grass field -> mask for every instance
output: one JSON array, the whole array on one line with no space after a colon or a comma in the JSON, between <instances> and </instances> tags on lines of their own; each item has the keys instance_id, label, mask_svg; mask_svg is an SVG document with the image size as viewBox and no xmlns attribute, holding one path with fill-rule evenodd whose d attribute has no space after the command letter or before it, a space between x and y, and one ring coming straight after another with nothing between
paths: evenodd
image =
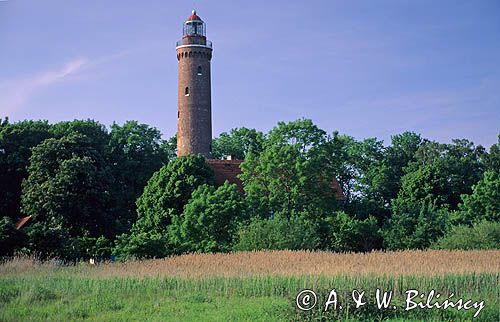
<instances>
[{"instance_id":1,"label":"grass field","mask_svg":"<svg viewBox=\"0 0 500 322\"><path fill-rule=\"evenodd\" d=\"M476 310L438 309L416 309L405 311L405 290L415 289L426 294L432 289L442 294L441 300L454 293L453 300L461 297L475 301L484 300L484 307L475 321L500 321L499 285L500 275L500 251L417 251L359 254L335 254L324 252L305 252L279 251L224 254L193 254L159 260L137 261L92 266L87 264L61 265L56 262L40 263L30 259L16 259L0 264L0 321L255 321L318 321L341 320L364 321L470 321ZM312 289L318 296L316 308L306 312L296 309L296 296L302 289ZM395 309L380 310L376 307L374 293L377 288L386 291L392 290ZM342 309L322 311L330 289L336 289ZM356 310L351 295L352 289L365 290L366 305Z\"/></svg>"}]
</instances>

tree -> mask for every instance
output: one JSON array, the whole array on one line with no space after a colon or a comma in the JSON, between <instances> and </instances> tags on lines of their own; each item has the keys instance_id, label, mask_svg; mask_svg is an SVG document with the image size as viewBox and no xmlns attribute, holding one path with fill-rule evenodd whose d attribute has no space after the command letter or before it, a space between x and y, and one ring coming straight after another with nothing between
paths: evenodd
<instances>
[{"instance_id":1,"label":"tree","mask_svg":"<svg viewBox=\"0 0 500 322\"><path fill-rule=\"evenodd\" d=\"M140 124L135 121L127 121L121 126L115 123L111 127L111 131L109 138L108 148L110 153L110 162L115 180L114 188L112 193L115 204L115 212L120 213L124 220L122 231L129 230L136 217L136 209L135 202L142 193L147 182L153 173L160 169L167 162L167 157L161 147L163 143L161 139L161 133L156 128L152 128L145 124Z\"/></svg>"},{"instance_id":2,"label":"tree","mask_svg":"<svg viewBox=\"0 0 500 322\"><path fill-rule=\"evenodd\" d=\"M459 211L454 213L454 221L459 224L470 224L485 220L493 222L500 222L500 172L489 170L484 173L483 179L473 186L473 192L469 195L462 195L463 204L460 204Z\"/></svg>"},{"instance_id":3,"label":"tree","mask_svg":"<svg viewBox=\"0 0 500 322\"><path fill-rule=\"evenodd\" d=\"M482 177L483 167L481 160L484 154L484 149L480 146L476 147L470 142L466 140L453 140L453 144L440 144L433 142L428 142L422 145L418 150L416 156L416 161L410 163L406 170L406 174L402 179L400 191L397 198L407 203L413 203L421 200L433 203L439 207L443 206L447 207L451 210L455 210L460 202L462 194L470 194L472 186Z\"/></svg>"},{"instance_id":4,"label":"tree","mask_svg":"<svg viewBox=\"0 0 500 322\"><path fill-rule=\"evenodd\" d=\"M29 243L32 247L31 251L39 253L43 255L71 257L81 254L68 252L63 252L64 246L60 243L71 244L78 238L83 236L96 237L102 236L113 237L114 231L114 218L107 213L109 207L110 189L113 178L102 155L93 146L93 142L87 137L78 133L73 133L58 139L54 138L48 139L33 149L28 170L29 176L23 183L22 210L32 216L31 220L32 224L28 228ZM47 233L57 246L51 245L53 252L43 246L47 243ZM61 252L57 253L60 248Z\"/></svg>"},{"instance_id":5,"label":"tree","mask_svg":"<svg viewBox=\"0 0 500 322\"><path fill-rule=\"evenodd\" d=\"M309 120L298 120L294 122L285 123L280 122L277 127L270 131L260 154L249 153L241 166L242 172L241 176L248 201L254 213L263 216L270 216L281 212L290 216L294 213L310 213L319 218L324 211L330 211L336 207L335 188L331 185L333 174L325 164L324 153L321 153L327 138L326 133L318 128Z\"/></svg>"},{"instance_id":6,"label":"tree","mask_svg":"<svg viewBox=\"0 0 500 322\"><path fill-rule=\"evenodd\" d=\"M124 259L132 257L144 258L149 257L163 257L171 254L183 252L180 246L172 244L169 237L170 227L175 218L180 217L193 192L200 186L205 184L213 185L213 173L206 163L204 157L200 154L183 156L172 161L153 174L146 186L143 193L137 200L137 209L138 219L133 225L129 234L121 234L117 240L115 251L119 257Z\"/></svg>"},{"instance_id":7,"label":"tree","mask_svg":"<svg viewBox=\"0 0 500 322\"><path fill-rule=\"evenodd\" d=\"M24 216L20 213L21 193L21 183L28 175L28 171L29 159L31 155L31 149L46 139L51 137L50 126L47 121L25 121L14 123L9 123L7 119L3 121L0 118L0 216L8 216L14 221Z\"/></svg>"},{"instance_id":8,"label":"tree","mask_svg":"<svg viewBox=\"0 0 500 322\"><path fill-rule=\"evenodd\" d=\"M499 171L500 167L500 135L499 133L497 143L491 146L490 149L489 153L485 153L483 156L484 160L483 161L486 170Z\"/></svg>"},{"instance_id":9,"label":"tree","mask_svg":"<svg viewBox=\"0 0 500 322\"><path fill-rule=\"evenodd\" d=\"M219 137L212 140L212 157L216 159L224 159L230 155L235 159L244 160L246 156L249 152L256 154L260 153L263 147L264 137L263 133L254 129L250 129L244 127L240 128L234 128L228 133L224 132L219 135Z\"/></svg>"},{"instance_id":10,"label":"tree","mask_svg":"<svg viewBox=\"0 0 500 322\"><path fill-rule=\"evenodd\" d=\"M369 138L359 142L351 140L347 151L348 153L349 166L354 175L354 179L351 185L350 199L346 205L345 209L351 214L355 215L363 219L367 218L370 214L375 214L381 221L386 215L384 201L382 192L375 188L381 186L385 187L385 183L387 180L388 165L384 162L384 149L383 142L373 138Z\"/></svg>"},{"instance_id":11,"label":"tree","mask_svg":"<svg viewBox=\"0 0 500 322\"><path fill-rule=\"evenodd\" d=\"M160 148L162 150L162 154L166 157L168 161L174 160L177 156L177 132L175 135L171 137L167 140L164 140L161 145Z\"/></svg>"},{"instance_id":12,"label":"tree","mask_svg":"<svg viewBox=\"0 0 500 322\"><path fill-rule=\"evenodd\" d=\"M104 155L106 153L109 140L109 135L104 125L94 120L89 119L87 120L81 120L65 121L56 123L52 125L50 130L54 137L59 138L70 135L71 134L78 133L87 137L90 141L95 150Z\"/></svg>"},{"instance_id":13,"label":"tree","mask_svg":"<svg viewBox=\"0 0 500 322\"><path fill-rule=\"evenodd\" d=\"M171 224L173 216L180 216L192 193L199 186L205 184L213 185L213 172L206 163L203 155L188 155L175 159L164 166L158 171L154 173L145 188L143 194L137 199L137 207L138 219L133 227L133 231L141 232L154 231L163 232Z\"/></svg>"},{"instance_id":14,"label":"tree","mask_svg":"<svg viewBox=\"0 0 500 322\"><path fill-rule=\"evenodd\" d=\"M434 204L424 201L413 202L403 201L397 199L393 202L392 209L392 216L389 220L387 226L383 232L385 246L390 250L403 249L422 249L426 248L439 237L443 236L449 225L449 212L445 209L439 208Z\"/></svg>"},{"instance_id":15,"label":"tree","mask_svg":"<svg viewBox=\"0 0 500 322\"><path fill-rule=\"evenodd\" d=\"M181 249L190 252L225 252L230 251L233 243L233 236L235 233L237 225L245 218L245 205L242 197L235 185L227 183L217 188L205 184L199 187L194 191L190 200L184 209L183 216L174 217L171 229L174 244L181 245Z\"/></svg>"},{"instance_id":16,"label":"tree","mask_svg":"<svg viewBox=\"0 0 500 322\"><path fill-rule=\"evenodd\" d=\"M354 200L357 193L355 188L358 171L355 166L356 158L353 154L354 147L357 143L354 138L346 135L339 135L339 133L334 131L329 140L324 144L323 149L319 150L324 154L320 157L323 159L323 168L329 170L339 183L346 198L346 204L350 203Z\"/></svg>"},{"instance_id":17,"label":"tree","mask_svg":"<svg viewBox=\"0 0 500 322\"><path fill-rule=\"evenodd\" d=\"M374 199L378 199L384 207L388 206L396 197L401 187L401 179L405 173L405 169L409 163L414 162L416 158L416 153L423 141L420 135L412 132L406 132L391 137L391 145L384 149L382 159L374 161L366 170L367 175L365 181L367 188L364 193Z\"/></svg>"}]
</instances>

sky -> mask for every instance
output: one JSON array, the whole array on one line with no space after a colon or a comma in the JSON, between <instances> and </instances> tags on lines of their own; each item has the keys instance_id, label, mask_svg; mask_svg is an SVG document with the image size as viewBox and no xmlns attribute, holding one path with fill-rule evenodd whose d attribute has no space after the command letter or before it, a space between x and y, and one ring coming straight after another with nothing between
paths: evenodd
<instances>
[{"instance_id":1,"label":"sky","mask_svg":"<svg viewBox=\"0 0 500 322\"><path fill-rule=\"evenodd\" d=\"M182 24L194 8L206 23L208 39L213 42L212 77L212 117L214 137L235 127L248 127L268 132L278 122L307 118L329 133L336 131L359 138L377 137L389 144L391 135L409 131L420 133L424 137L446 143L455 138L466 138L487 147L497 142L500 131L500 1L420 0L337 1L301 0L284 1L240 0L195 1L63 0L0 0L0 118L8 116L11 122L27 119L45 119L51 122L78 119L94 119L106 125L134 120L159 128L166 139L176 133L177 123L177 62L174 43L182 36Z\"/></svg>"}]
</instances>

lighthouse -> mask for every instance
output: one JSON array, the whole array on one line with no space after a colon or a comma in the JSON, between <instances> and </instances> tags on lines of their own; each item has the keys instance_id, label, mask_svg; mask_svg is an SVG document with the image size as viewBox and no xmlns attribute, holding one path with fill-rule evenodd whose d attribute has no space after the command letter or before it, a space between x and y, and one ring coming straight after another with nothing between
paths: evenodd
<instances>
[{"instance_id":1,"label":"lighthouse","mask_svg":"<svg viewBox=\"0 0 500 322\"><path fill-rule=\"evenodd\" d=\"M176 51L178 63L178 116L177 153L178 157L190 154L202 154L207 159L211 158L211 145L212 135L211 112L211 73L212 43L206 38L206 27L204 22L197 14L194 9L192 13L183 24L183 34L181 39L176 44Z\"/></svg>"}]
</instances>

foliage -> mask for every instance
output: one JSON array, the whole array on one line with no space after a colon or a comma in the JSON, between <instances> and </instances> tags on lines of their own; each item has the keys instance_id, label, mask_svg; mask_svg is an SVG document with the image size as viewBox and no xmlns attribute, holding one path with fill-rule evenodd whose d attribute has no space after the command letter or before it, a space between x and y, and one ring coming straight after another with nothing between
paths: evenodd
<instances>
[{"instance_id":1,"label":"foliage","mask_svg":"<svg viewBox=\"0 0 500 322\"><path fill-rule=\"evenodd\" d=\"M177 156L177 134L174 135L167 140L163 141L160 147L161 150L163 155L165 156L168 161L174 160Z\"/></svg>"},{"instance_id":2,"label":"foliage","mask_svg":"<svg viewBox=\"0 0 500 322\"><path fill-rule=\"evenodd\" d=\"M425 201L411 202L402 202L396 199L392 206L392 216L383 232L385 245L389 250L404 249L423 249L427 247L438 238L442 236L448 227L449 221L449 212L445 209L436 207L436 205Z\"/></svg>"},{"instance_id":3,"label":"foliage","mask_svg":"<svg viewBox=\"0 0 500 322\"><path fill-rule=\"evenodd\" d=\"M166 227L171 224L173 217L181 215L184 207L190 198L193 191L199 186L205 184L213 184L213 172L206 163L203 155L188 155L176 159L163 166L159 171L155 172L147 184L142 195L137 199L137 207L138 219L133 228L133 232L146 232L151 231L160 232L165 231Z\"/></svg>"},{"instance_id":4,"label":"foliage","mask_svg":"<svg viewBox=\"0 0 500 322\"><path fill-rule=\"evenodd\" d=\"M7 119L3 121L0 118L0 216L10 216L14 221L25 216L20 213L21 191L21 186L22 180L26 178L28 174L27 170L31 153L31 149L42 142L46 139L51 137L50 126L47 121L25 121L14 123L9 123Z\"/></svg>"},{"instance_id":5,"label":"foliage","mask_svg":"<svg viewBox=\"0 0 500 322\"><path fill-rule=\"evenodd\" d=\"M484 149L480 146L475 147L472 143L467 140L453 140L453 144L439 144L435 142L428 142L424 144L418 149L415 162L410 163L406 170L406 174L402 179L401 189L398 195L398 199L403 200L408 203L415 202L420 200L433 203L439 207L443 206L453 210L457 209L462 194L469 194L473 185L482 177L483 167L481 160L484 154Z\"/></svg>"},{"instance_id":6,"label":"foliage","mask_svg":"<svg viewBox=\"0 0 500 322\"><path fill-rule=\"evenodd\" d=\"M129 234L124 234L117 238L115 252L121 258L135 257L139 258L162 257L174 253L182 252L181 246L172 244L169 235L170 226L175 218L181 216L185 205L187 204L193 192L200 186L206 184L213 185L213 173L206 163L203 155L188 155L173 160L153 174L142 194L137 201L137 209L138 217Z\"/></svg>"},{"instance_id":7,"label":"foliage","mask_svg":"<svg viewBox=\"0 0 500 322\"><path fill-rule=\"evenodd\" d=\"M264 216L268 216L279 213L299 213L307 211L319 217L323 213L328 212L336 208L335 189L332 185L333 175L329 168L324 166L325 162L322 151L327 139L326 133L318 128L309 120L302 120L286 123L280 122L268 135L262 152L258 155L249 152L245 161L241 166L242 170L242 178L248 202L254 213Z\"/></svg>"},{"instance_id":8,"label":"foliage","mask_svg":"<svg viewBox=\"0 0 500 322\"><path fill-rule=\"evenodd\" d=\"M264 137L263 133L254 129L250 129L243 127L241 128L234 128L228 133L224 132L219 135L219 137L212 140L212 157L216 159L224 159L230 155L233 159L244 160L248 153L259 154L262 150L264 141Z\"/></svg>"},{"instance_id":9,"label":"foliage","mask_svg":"<svg viewBox=\"0 0 500 322\"><path fill-rule=\"evenodd\" d=\"M500 140L487 151L464 138L445 145L430 141L413 132L406 132L393 136L389 145L376 138L358 139L334 131L331 136L307 119L279 123L266 134L247 128L236 128L213 139L211 152L215 158L231 157L243 160L241 177L245 192L243 197L227 185L215 189L213 173L202 156L176 157L176 135L164 141L158 129L133 121L112 125L110 129L95 120L77 120L61 122L52 125L45 121L25 121L13 123L0 119L0 206L2 254L17 252L69 259L109 256L112 248L123 257L159 257L190 251L211 252L235 249L287 248L328 249L338 251L366 251L372 249L426 248L445 233L449 224L473 225L483 220L498 223L500 210L499 180ZM29 214L32 218L19 232L13 228L13 223ZM335 178L345 194L345 200L338 201Z\"/></svg>"},{"instance_id":10,"label":"foliage","mask_svg":"<svg viewBox=\"0 0 500 322\"><path fill-rule=\"evenodd\" d=\"M497 143L491 146L490 149L489 153L485 153L483 156L483 161L486 170L497 171L499 171L500 167L500 135L499 133Z\"/></svg>"},{"instance_id":11,"label":"foliage","mask_svg":"<svg viewBox=\"0 0 500 322\"><path fill-rule=\"evenodd\" d=\"M83 134L74 133L58 139L54 138L48 139L33 149L30 165L28 169L29 177L23 182L22 211L32 216L31 221L40 225L40 229L50 234L54 234L61 243L66 243L65 239L86 235L98 237L102 235L111 236L113 229L113 218L107 212L110 185L113 179L102 155L93 146L93 142ZM48 242L40 239L34 240L35 235L45 238L46 233L28 233L32 247L31 251L40 252L44 255L49 255L41 244Z\"/></svg>"},{"instance_id":12,"label":"foliage","mask_svg":"<svg viewBox=\"0 0 500 322\"><path fill-rule=\"evenodd\" d=\"M88 119L86 120L81 120L65 121L56 123L51 126L50 130L55 138L62 138L62 137L77 133L87 137L94 147L99 153L104 154L109 140L109 134L106 129L104 125L94 120Z\"/></svg>"},{"instance_id":13,"label":"foliage","mask_svg":"<svg viewBox=\"0 0 500 322\"><path fill-rule=\"evenodd\" d=\"M465 250L478 249L500 249L500 222L498 221L492 222L486 221L482 221L471 226L455 226L445 235L432 244L432 248L437 249L461 249Z\"/></svg>"},{"instance_id":14,"label":"foliage","mask_svg":"<svg viewBox=\"0 0 500 322\"><path fill-rule=\"evenodd\" d=\"M455 213L454 221L463 224L469 224L485 220L493 222L500 222L500 170L495 171L489 170L484 173L483 179L473 186L473 191L471 195L462 195L463 204L461 204L459 208L460 210Z\"/></svg>"},{"instance_id":15,"label":"foliage","mask_svg":"<svg viewBox=\"0 0 500 322\"><path fill-rule=\"evenodd\" d=\"M401 186L401 178L404 176L406 167L415 160L416 152L422 143L422 138L418 134L411 132L405 132L399 135L392 136L392 140L391 145L386 148L382 147L382 142L374 140L363 140L361 152L354 155L354 160L362 160L360 161L354 161L354 164L361 164L360 170L360 189L362 198L358 199L357 213L361 213L363 218L368 214L375 213L379 219L387 219L390 215L390 204L396 198Z\"/></svg>"},{"instance_id":16,"label":"foliage","mask_svg":"<svg viewBox=\"0 0 500 322\"><path fill-rule=\"evenodd\" d=\"M237 225L245 218L245 208L242 196L235 185L227 183L217 188L205 184L200 186L193 192L190 200L186 205L182 216L174 217L171 227L173 238L172 243L178 245L183 251L194 252L226 252L230 251L233 243L233 237L235 233Z\"/></svg>"},{"instance_id":17,"label":"foliage","mask_svg":"<svg viewBox=\"0 0 500 322\"><path fill-rule=\"evenodd\" d=\"M116 182L113 186L113 197L115 211L121 214L124 218L122 231L128 231L136 218L136 207L135 202L142 193L145 186L153 173L161 168L168 159L161 148L162 143L160 130L134 121L127 121L121 126L116 123L112 125L108 145L110 153L110 162L112 165L112 172Z\"/></svg>"},{"instance_id":18,"label":"foliage","mask_svg":"<svg viewBox=\"0 0 500 322\"><path fill-rule=\"evenodd\" d=\"M381 248L382 241L376 219L371 216L364 220L356 219L342 211L338 211L333 219L331 226L332 235L330 248L334 251L343 252L355 252L359 251L364 252Z\"/></svg>"},{"instance_id":19,"label":"foliage","mask_svg":"<svg viewBox=\"0 0 500 322\"><path fill-rule=\"evenodd\" d=\"M318 227L311 222L298 216L289 217L281 215L278 215L271 218L266 218L254 217L246 224L240 225L237 234L237 242L234 247L234 250L239 251L268 250L278 250L287 249L294 250L303 249L310 250L317 249L320 242L318 235Z\"/></svg>"},{"instance_id":20,"label":"foliage","mask_svg":"<svg viewBox=\"0 0 500 322\"><path fill-rule=\"evenodd\" d=\"M135 232L131 234L124 234L117 236L115 243L114 253L118 255L120 260L124 260L136 258L161 258L171 254L171 250L168 247L168 237L163 234L152 232Z\"/></svg>"}]
</instances>

